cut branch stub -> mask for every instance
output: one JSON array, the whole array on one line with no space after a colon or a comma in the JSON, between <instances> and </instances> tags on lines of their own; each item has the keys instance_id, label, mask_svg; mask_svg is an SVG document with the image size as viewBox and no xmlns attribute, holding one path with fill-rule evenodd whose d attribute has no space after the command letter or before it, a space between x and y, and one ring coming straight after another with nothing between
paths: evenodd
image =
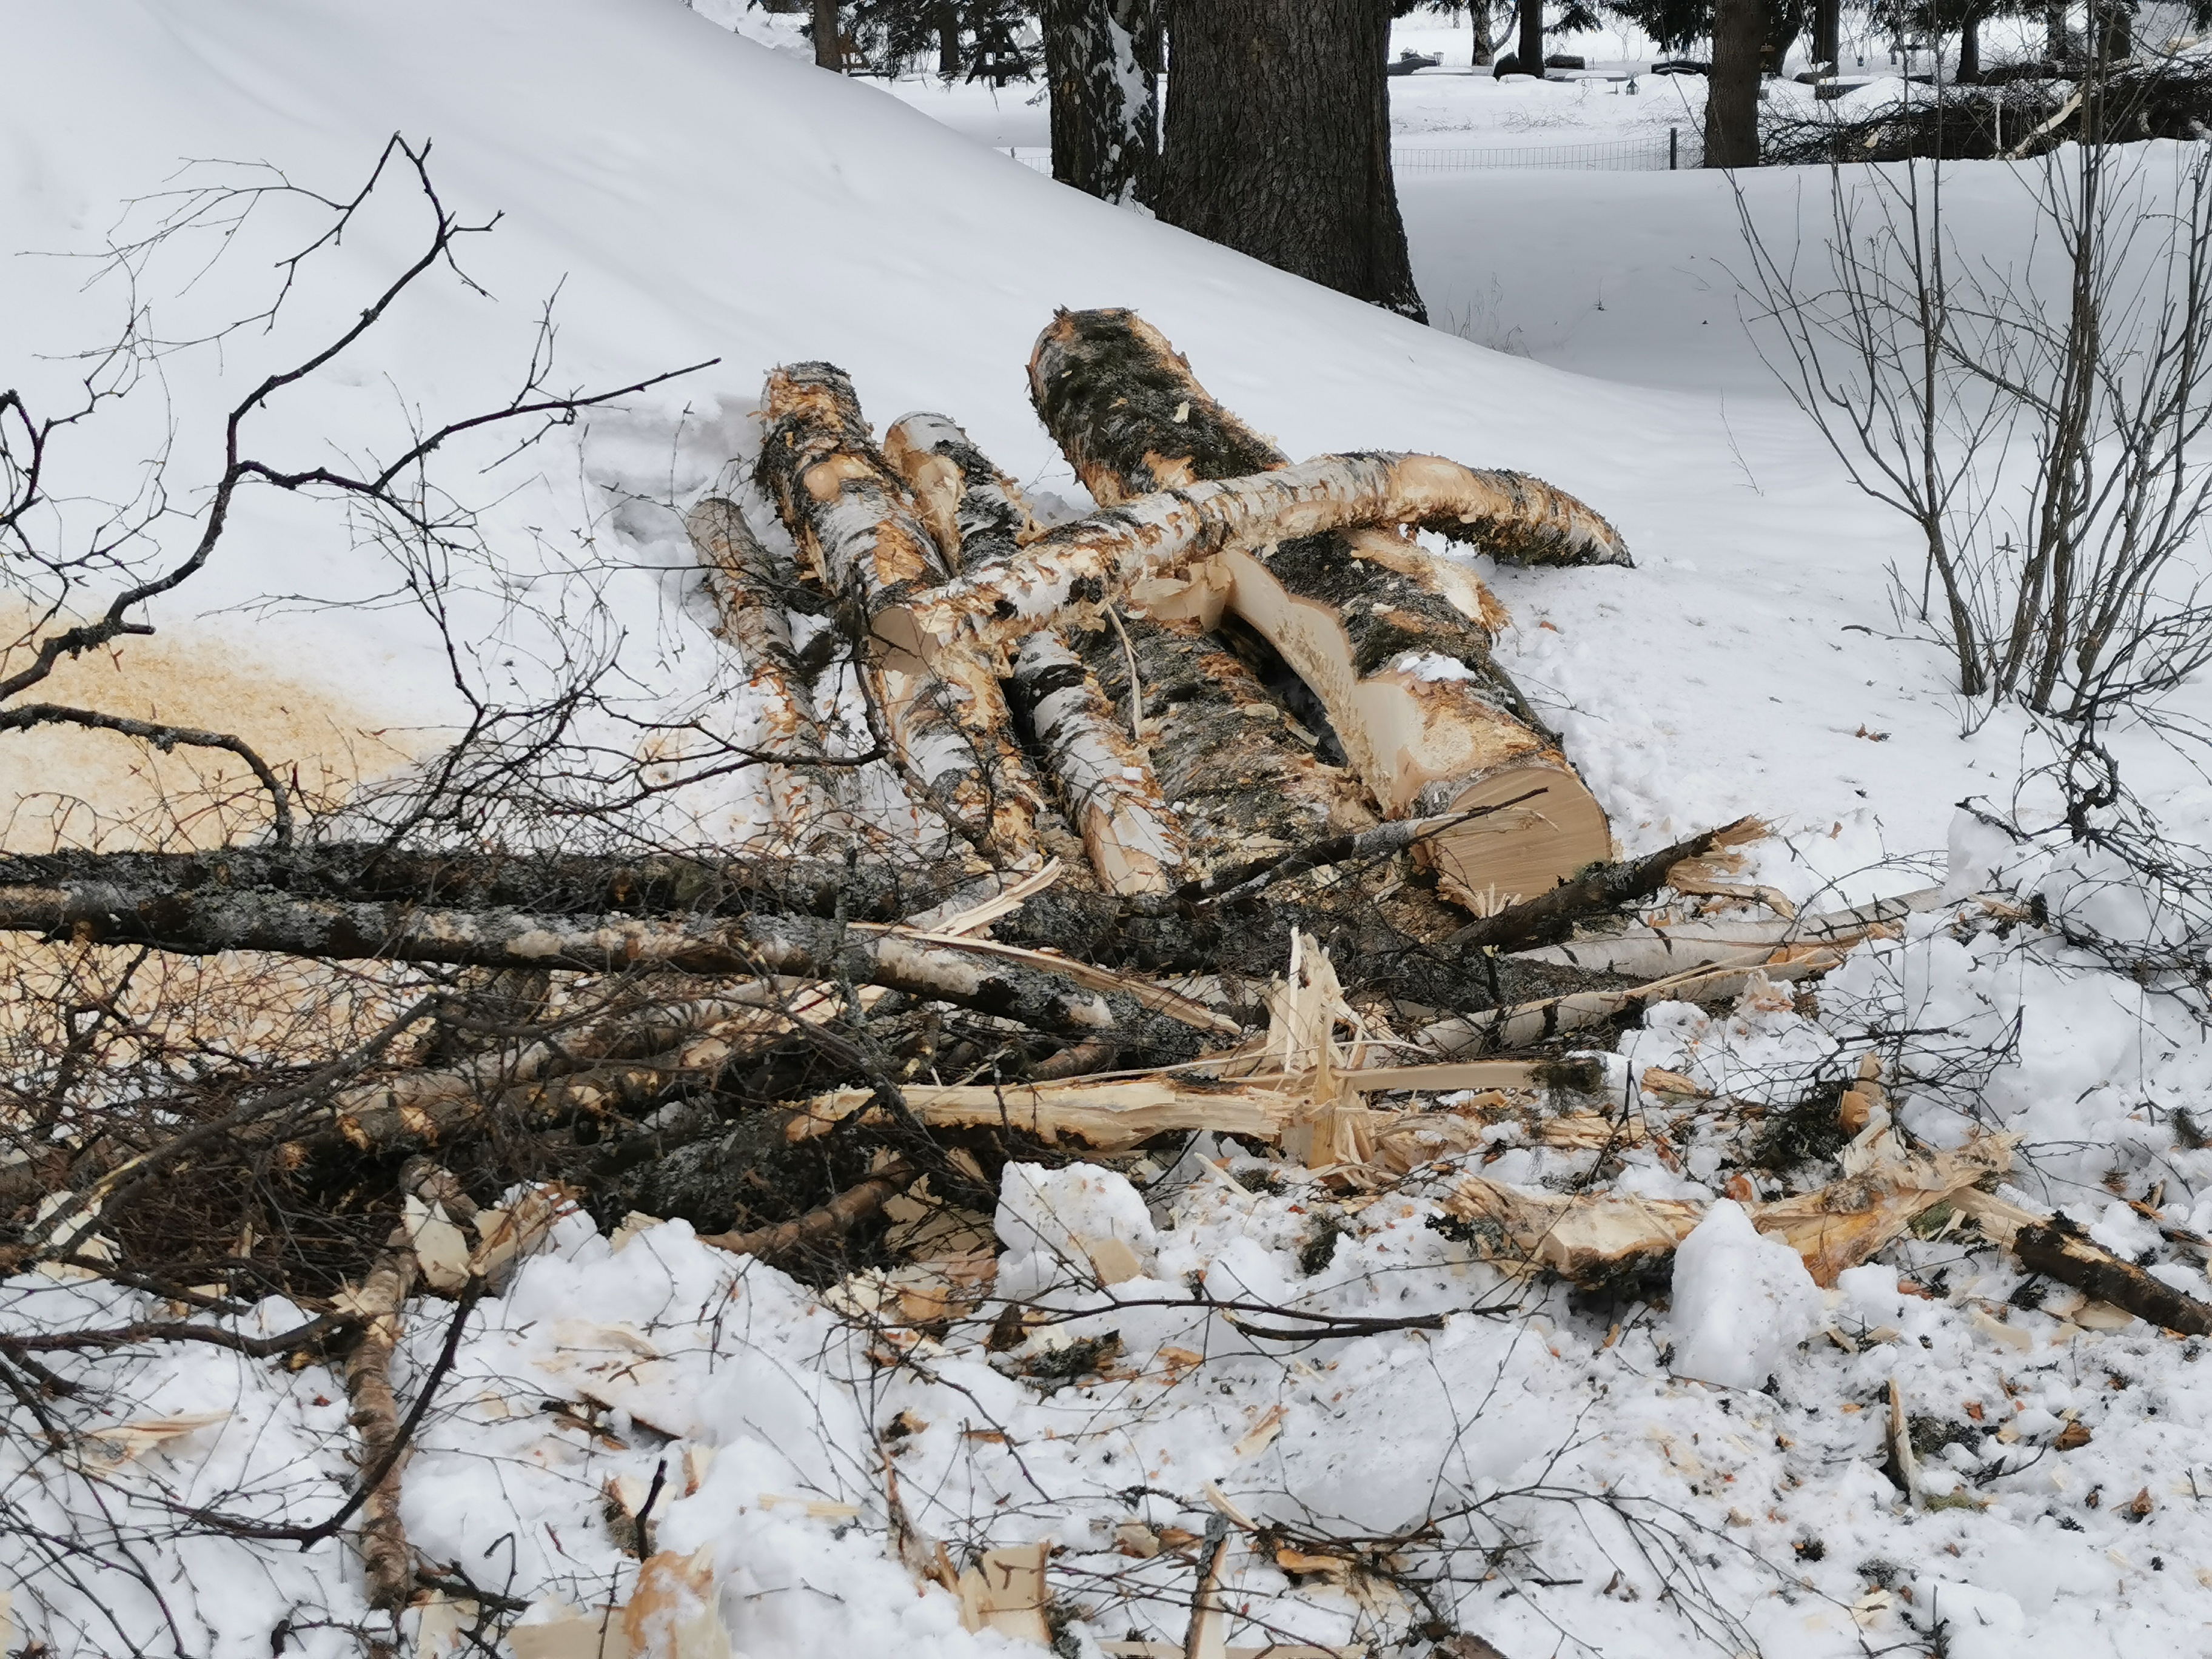
<instances>
[{"instance_id":1,"label":"cut branch stub","mask_svg":"<svg viewBox=\"0 0 2212 1659\"><path fill-rule=\"evenodd\" d=\"M977 667L974 652L932 650L904 623L903 602L942 580L948 568L902 481L873 442L848 376L831 364L809 362L772 370L763 397L767 428L755 477L823 586L858 605L869 622L871 688L908 778L970 834L988 837L1009 860L1034 860L1039 793L1008 738L1006 709L995 678Z\"/></svg>"},{"instance_id":2,"label":"cut branch stub","mask_svg":"<svg viewBox=\"0 0 2212 1659\"><path fill-rule=\"evenodd\" d=\"M1477 473L1431 458L1350 457L1343 462L1387 462L1391 475L1364 481L1405 492L1400 514L1345 499L1340 524L1304 535L1286 519L1273 544L1249 535L1225 538L1213 575L1231 609L1267 640L1322 701L1351 763L1389 817L1443 816L1530 796L1520 806L1449 830L1422 848L1449 892L1480 910L1534 892L1611 852L1606 817L1489 648L1504 612L1473 574L1432 556L1395 526L1421 521L1504 556L1547 562L1627 562L1612 528L1582 504L1518 473ZM1033 400L1056 441L1102 506L1141 505L1147 492L1194 494L1207 482L1315 474L1324 462L1291 469L1281 451L1215 402L1162 336L1133 312L1061 312L1041 337L1030 366ZM1433 501L1449 497L1453 509L1438 517Z\"/></svg>"},{"instance_id":3,"label":"cut branch stub","mask_svg":"<svg viewBox=\"0 0 2212 1659\"><path fill-rule=\"evenodd\" d=\"M1189 852L1180 827L1163 799L1150 760L1082 660L1057 630L1048 627L1021 639L1011 655L1011 683L1060 787L1062 800L1092 867L1107 890L1119 894L1167 891ZM916 414L902 418L887 434L885 451L909 484L941 546L956 549L955 567L1018 558L1020 541L1034 532L1033 520L1016 484L998 471L957 425L940 415Z\"/></svg>"}]
</instances>

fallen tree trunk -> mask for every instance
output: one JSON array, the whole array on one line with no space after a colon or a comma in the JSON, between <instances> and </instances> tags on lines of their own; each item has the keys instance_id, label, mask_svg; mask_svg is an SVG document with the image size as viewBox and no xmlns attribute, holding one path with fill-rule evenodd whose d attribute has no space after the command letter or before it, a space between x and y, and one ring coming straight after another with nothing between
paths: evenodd
<instances>
[{"instance_id":1,"label":"fallen tree trunk","mask_svg":"<svg viewBox=\"0 0 2212 1659\"><path fill-rule=\"evenodd\" d=\"M899 476L873 443L848 376L831 364L807 362L772 371L763 397L767 425L756 476L824 586L858 603L871 625L870 689L909 781L963 833L985 841L1012 862L1035 858L1040 795L1010 737L1003 696L976 653L946 641L943 648L917 651L905 626L884 621L904 616L902 605L950 574Z\"/></svg>"},{"instance_id":2,"label":"fallen tree trunk","mask_svg":"<svg viewBox=\"0 0 2212 1659\"><path fill-rule=\"evenodd\" d=\"M1066 813L1080 836L1089 862L1108 891L1117 893L1164 892L1188 852L1179 825L1162 798L1151 763L1083 663L1054 629L1046 628L1019 641L1012 657L1012 688L1058 781ZM886 438L886 453L908 483L953 568L1018 557L1021 538L1034 525L1015 485L997 471L955 423L940 415L909 415L893 425Z\"/></svg>"},{"instance_id":3,"label":"fallen tree trunk","mask_svg":"<svg viewBox=\"0 0 2212 1659\"><path fill-rule=\"evenodd\" d=\"M1189 871L1200 878L1294 852L1318 839L1357 834L1375 827L1376 815L1356 777L1317 758L1312 734L1303 735L1249 666L1193 622L1164 623L1134 614L1112 617L1088 629L1070 627L1066 635L1113 708L1141 707L1143 732L1162 795L1182 824Z\"/></svg>"},{"instance_id":4,"label":"fallen tree trunk","mask_svg":"<svg viewBox=\"0 0 2212 1659\"><path fill-rule=\"evenodd\" d=\"M780 843L799 852L851 840L861 831L824 787L819 769L828 757L812 700L812 675L799 660L793 645L787 604L798 573L783 571L747 526L736 502L714 495L696 506L686 517L686 530L707 573L720 617L720 635L736 649L762 702L763 747L781 758L767 769L766 787Z\"/></svg>"},{"instance_id":5,"label":"fallen tree trunk","mask_svg":"<svg viewBox=\"0 0 2212 1659\"><path fill-rule=\"evenodd\" d=\"M412 906L296 900L285 894L147 891L99 884L82 886L0 887L0 931L33 933L84 943L141 945L193 956L244 950L333 960L378 959L497 968L562 969L601 973L646 968L726 977L778 975L883 987L1008 1018L1037 1030L1086 1038L1114 1031L1131 1052L1169 1060L1197 1053L1196 1030L1219 1030L1220 1018L1160 989L1074 989L1070 981L1125 983L1085 964L976 941L801 917L641 919L625 916L555 916L502 910L423 910Z\"/></svg>"},{"instance_id":6,"label":"fallen tree trunk","mask_svg":"<svg viewBox=\"0 0 2212 1659\"><path fill-rule=\"evenodd\" d=\"M1511 812L1454 827L1421 848L1450 895L1482 910L1504 896L1538 892L1612 850L1605 817L1489 648L1503 612L1472 576L1445 565L1393 530L1355 529L1224 549L1217 563L1230 608L1263 636L1318 697L1357 772L1389 817L1446 815L1542 793ZM1284 471L1288 458L1212 399L1164 337L1131 312L1061 312L1041 337L1030 365L1033 400L1046 424L1101 506L1114 508L1160 489ZM1519 475L1483 475L1513 481L1453 532L1507 557L1519 550L1558 560L1626 562L1616 536L1585 508ZM1527 510L1540 499L1543 510L1583 514L1582 535L1530 535Z\"/></svg>"},{"instance_id":7,"label":"fallen tree trunk","mask_svg":"<svg viewBox=\"0 0 2212 1659\"><path fill-rule=\"evenodd\" d=\"M1132 311L1112 308L1059 313L1039 337L1030 366L1032 401L1048 429L1102 507L1206 479L1228 478L1281 468L1287 459L1275 445L1217 403L1193 377L1188 363L1160 333ZM1520 480L1530 486L1529 501L1558 503L1577 527L1563 535L1560 520L1506 510L1467 520L1464 537L1498 557L1527 563L1630 563L1626 550L1609 525L1579 502L1524 475L1492 472L1485 477ZM1411 557L1425 566L1432 562L1417 550Z\"/></svg>"},{"instance_id":8,"label":"fallen tree trunk","mask_svg":"<svg viewBox=\"0 0 2212 1659\"><path fill-rule=\"evenodd\" d=\"M1207 558L1341 530L1411 526L1463 540L1476 533L1473 527L1501 521L1522 522L1530 540L1575 550L1613 544L1610 527L1573 498L1519 475L1480 471L1436 456L1400 453L1328 455L1256 476L1197 483L1140 498L1043 532L1014 564L988 567L886 606L878 619L879 633L920 655L957 642L1001 650L1069 610L1101 603L1146 579L1178 575Z\"/></svg>"},{"instance_id":9,"label":"fallen tree trunk","mask_svg":"<svg viewBox=\"0 0 2212 1659\"><path fill-rule=\"evenodd\" d=\"M369 843L327 843L283 848L230 848L191 853L64 852L40 854L0 854L0 885L112 885L124 892L235 895L258 889L290 898L354 902L405 902L449 908L508 908L550 914L727 916L769 912L891 923L1003 881L972 855L935 859L732 857L709 852L629 857L532 852L413 853Z\"/></svg>"}]
</instances>

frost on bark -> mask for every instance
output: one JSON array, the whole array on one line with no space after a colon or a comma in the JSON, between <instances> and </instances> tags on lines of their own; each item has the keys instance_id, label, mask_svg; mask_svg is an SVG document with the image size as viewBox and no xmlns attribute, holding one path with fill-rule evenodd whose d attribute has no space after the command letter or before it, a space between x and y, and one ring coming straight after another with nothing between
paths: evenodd
<instances>
[{"instance_id":1,"label":"frost on bark","mask_svg":"<svg viewBox=\"0 0 2212 1659\"><path fill-rule=\"evenodd\" d=\"M1045 0L1042 15L1046 71L1050 91L1051 146L1054 179L1112 203L1151 205L1158 188L1158 0Z\"/></svg>"}]
</instances>

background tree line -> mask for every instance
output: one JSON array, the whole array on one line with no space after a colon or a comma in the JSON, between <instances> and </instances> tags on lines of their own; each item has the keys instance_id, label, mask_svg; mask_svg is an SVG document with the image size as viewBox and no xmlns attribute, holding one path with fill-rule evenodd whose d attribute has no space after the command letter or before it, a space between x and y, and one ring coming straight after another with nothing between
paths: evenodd
<instances>
[{"instance_id":1,"label":"background tree line","mask_svg":"<svg viewBox=\"0 0 2212 1659\"><path fill-rule=\"evenodd\" d=\"M1479 52L1486 57L1494 22L1512 19L1515 49L1499 69L1543 64L1546 36L1600 26L1589 0L1522 0L1497 12L1482 0L760 0L770 9L807 12L817 62L826 68L893 70L926 61L945 76L1006 81L1042 76L1049 87L1054 178L1103 199L1146 207L1167 222L1338 290L1423 320L1391 173L1388 81L1391 21L1417 11L1472 15ZM1759 163L1759 88L1807 34L1812 64L1832 73L1844 56L1842 0L1608 0L1606 10L1648 35L1662 52L1686 55L1710 42L1705 165L1730 169ZM2040 17L2045 61L2054 70L2084 57L2111 64L2130 56L2137 0L2089 0L2077 11L2062 0L1882 0L1863 20L1875 35L1932 50L1956 41L1956 81L1981 78L1980 29L1999 15ZM1171 39L1176 75L1163 112L1162 87Z\"/></svg>"}]
</instances>

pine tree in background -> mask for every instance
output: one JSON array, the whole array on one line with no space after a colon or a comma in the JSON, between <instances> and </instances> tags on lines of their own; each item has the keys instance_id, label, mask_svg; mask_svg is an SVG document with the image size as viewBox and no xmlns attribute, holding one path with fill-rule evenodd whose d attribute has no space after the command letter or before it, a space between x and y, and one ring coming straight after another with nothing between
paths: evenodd
<instances>
[{"instance_id":1,"label":"pine tree in background","mask_svg":"<svg viewBox=\"0 0 2212 1659\"><path fill-rule=\"evenodd\" d=\"M1159 163L1158 79L1163 47L1159 0L1043 0L1042 13L1045 69L1050 92L1053 173L1055 179L1110 202L1150 205L1157 196Z\"/></svg>"},{"instance_id":2,"label":"pine tree in background","mask_svg":"<svg viewBox=\"0 0 2212 1659\"><path fill-rule=\"evenodd\" d=\"M897 74L931 64L945 77L988 78L1000 85L1035 72L1037 57L1025 41L1034 9L1016 0L855 0L847 7L846 33L865 60L879 73ZM817 9L830 0L815 0Z\"/></svg>"},{"instance_id":3,"label":"pine tree in background","mask_svg":"<svg viewBox=\"0 0 2212 1659\"><path fill-rule=\"evenodd\" d=\"M1328 287L1425 321L1425 312L1414 284L1391 170L1387 69L1392 7L1386 0L1179 0L1171 20L1170 85L1159 216L1170 222Z\"/></svg>"}]
</instances>

